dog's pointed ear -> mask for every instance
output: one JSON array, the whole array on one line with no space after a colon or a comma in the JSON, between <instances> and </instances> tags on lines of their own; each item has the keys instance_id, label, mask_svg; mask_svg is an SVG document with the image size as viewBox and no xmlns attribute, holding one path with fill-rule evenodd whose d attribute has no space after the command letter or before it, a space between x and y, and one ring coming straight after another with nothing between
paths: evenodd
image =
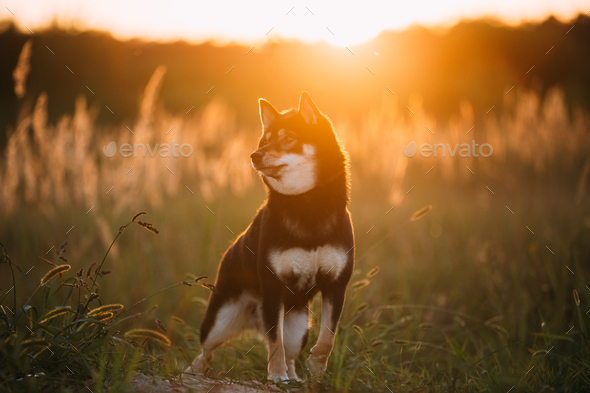
<instances>
[{"instance_id":1,"label":"dog's pointed ear","mask_svg":"<svg viewBox=\"0 0 590 393\"><path fill-rule=\"evenodd\" d=\"M260 98L259 101L259 108L260 118L264 129L268 128L271 123L278 117L278 112L267 100Z\"/></svg>"},{"instance_id":2,"label":"dog's pointed ear","mask_svg":"<svg viewBox=\"0 0 590 393\"><path fill-rule=\"evenodd\" d=\"M299 103L299 112L307 124L316 124L321 114L319 110L313 101L308 93L304 91L301 95Z\"/></svg>"}]
</instances>

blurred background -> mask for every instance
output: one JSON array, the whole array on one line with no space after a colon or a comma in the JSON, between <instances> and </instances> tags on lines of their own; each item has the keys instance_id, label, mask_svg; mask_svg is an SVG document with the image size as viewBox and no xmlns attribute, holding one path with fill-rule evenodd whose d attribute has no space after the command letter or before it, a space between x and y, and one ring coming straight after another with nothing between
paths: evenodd
<instances>
[{"instance_id":1,"label":"blurred background","mask_svg":"<svg viewBox=\"0 0 590 393\"><path fill-rule=\"evenodd\" d=\"M102 279L100 298L130 303L192 275L214 277L222 252L248 225L266 193L248 158L261 132L257 99L263 97L280 110L296 106L301 91L308 91L320 109L332 119L337 133L351 157L353 222L355 226L357 263L353 282L379 265L381 272L349 296L344 318L365 302L370 310L392 305L417 304L453 310L474 319L481 337L430 309L396 307L382 322L388 324L412 314L417 325L399 332L399 337L449 345L448 337L471 337L464 356L476 360L509 343L518 343L504 360L494 358L499 368L512 364L526 371L533 361L529 353L555 344L546 337L564 334L574 324L575 306L572 291L578 289L585 313L590 297L587 285L590 257L590 68L590 20L581 2L478 2L478 6L460 2L395 7L369 2L362 9L344 5L273 4L197 6L176 2L163 6L140 2L88 4L57 2L18 3L7 1L0 11L0 240L23 271L20 284L34 288L48 267L37 256L55 259L55 251L67 241L67 258L74 270L99 262L121 225L140 210L149 212L147 220L160 230L158 237L140 230L126 231L111 251L104 268L113 272ZM202 317L209 289L178 287L165 296L149 299L159 319L167 323L175 315L196 328ZM109 142L154 144L190 143L195 151L190 158L106 158L101 151ZM487 143L494 147L491 158L405 157L401 149L411 142L436 144ZM561 353L575 353L578 344L561 339ZM411 223L411 214L430 204L433 211ZM12 284L6 272L1 272L0 289L6 293ZM417 326L431 324L427 335Z\"/></svg>"}]
</instances>

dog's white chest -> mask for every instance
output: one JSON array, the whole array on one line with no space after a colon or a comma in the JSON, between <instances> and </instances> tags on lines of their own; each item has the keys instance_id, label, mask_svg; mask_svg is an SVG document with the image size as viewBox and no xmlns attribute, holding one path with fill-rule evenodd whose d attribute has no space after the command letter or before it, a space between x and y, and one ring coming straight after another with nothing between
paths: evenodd
<instances>
[{"instance_id":1,"label":"dog's white chest","mask_svg":"<svg viewBox=\"0 0 590 393\"><path fill-rule=\"evenodd\" d=\"M296 290L304 290L303 286L311 286L315 285L315 278L318 273L322 274L326 274L332 277L337 277L345 267L347 259L346 251L341 248L332 246L322 246L312 250L307 250L297 247L286 250L274 250L270 252L269 257L272 271L281 279L293 276L297 278Z\"/></svg>"}]
</instances>

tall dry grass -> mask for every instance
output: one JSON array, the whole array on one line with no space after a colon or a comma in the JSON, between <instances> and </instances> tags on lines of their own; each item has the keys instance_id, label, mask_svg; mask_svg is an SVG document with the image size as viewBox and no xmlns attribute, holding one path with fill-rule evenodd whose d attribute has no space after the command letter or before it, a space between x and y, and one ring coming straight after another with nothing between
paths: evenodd
<instances>
[{"instance_id":1,"label":"tall dry grass","mask_svg":"<svg viewBox=\"0 0 590 393\"><path fill-rule=\"evenodd\" d=\"M353 160L353 170L359 173L357 180L367 175L390 185L389 202L395 205L401 203L407 190L402 186L410 165L424 173L434 165L444 181L461 183L472 176L466 166L487 177L508 179L530 172L543 176L551 173L552 167L558 166L562 169L578 173L583 177L585 172L580 170L580 162L590 158L590 115L578 108L568 110L562 89L554 87L542 97L534 91L517 89L510 95L505 97L501 110L476 119L472 105L467 100L460 103L458 112L452 116L446 124L438 124L434 118L424 111L419 97L415 97L409 102L413 115L395 96L384 95L380 106L371 111L358 127L348 123L337 123L337 129ZM456 144L471 144L474 139L479 144L488 143L493 146L493 154L490 158L473 157L457 159L449 156L435 158L425 159L417 155L411 161L402 154L402 148L412 141L416 141L419 147L422 143L435 144L449 144L453 149Z\"/></svg>"},{"instance_id":2,"label":"tall dry grass","mask_svg":"<svg viewBox=\"0 0 590 393\"><path fill-rule=\"evenodd\" d=\"M26 81L31 69L30 63L30 59L32 51L32 40L28 40L24 45L19 56L18 62L16 67L13 72L14 87L14 91L18 99L23 98L26 92Z\"/></svg>"},{"instance_id":3,"label":"tall dry grass","mask_svg":"<svg viewBox=\"0 0 590 393\"><path fill-rule=\"evenodd\" d=\"M152 205L160 205L164 196L174 196L181 192L187 192L186 186L199 193L207 200L228 190L237 195L243 194L253 183L254 178L248 161L239 158L247 157L256 144L257 129L246 130L238 128L233 111L220 101L214 101L192 116L173 115L160 109L157 104L157 94L165 74L165 68L161 67L154 72L145 89L137 120L130 126L122 125L114 129L104 129L96 123L97 107L89 107L84 96L77 98L74 115L66 114L55 124L47 124L48 96L44 93L39 96L32 113L24 115L14 132L10 135L0 166L4 186L0 194L1 213L8 216L24 206L38 206L42 212L51 214L72 204L91 207L100 202L111 187L116 195L114 206L117 211L123 211L136 201L139 195ZM102 148L114 140L119 148L122 143L151 145L176 142L178 144L187 143L193 146L193 153L190 158L146 157L141 156L144 148L137 149L137 157L123 158L117 154L113 159L102 155Z\"/></svg>"},{"instance_id":4,"label":"tall dry grass","mask_svg":"<svg viewBox=\"0 0 590 393\"><path fill-rule=\"evenodd\" d=\"M159 66L147 83L135 123L105 130L96 120L99 107L89 107L84 95L77 98L74 113L63 115L56 124L48 124L47 117L48 96L44 93L39 96L32 113L25 114L10 137L0 165L0 175L4 186L0 194L0 214L10 215L23 206L38 206L43 213L52 214L72 204L90 208L105 199L105 193L114 186L114 210L120 213L141 199L157 207L165 197L173 197L190 189L198 193L207 201L227 192L241 196L254 184L255 177L247 158L254 148L260 131L257 123L246 126L237 124L235 112L222 101L215 100L187 115L167 113L158 103L158 92L167 71ZM477 118L469 101L462 102L457 113L445 124L440 124L423 109L419 96L409 101L413 114L394 96L387 95L382 98L380 106L369 112L359 125L345 119L334 119L337 131L350 154L357 179L376 179L389 187L389 202L395 205L401 203L407 190L402 186L410 167L426 171L434 165L445 181L461 182L472 176L465 166L491 177L513 176L515 167L541 175L548 173L554 165L578 171L581 162L587 159L590 146L589 128L590 116L580 109L568 110L563 93L559 88L553 88L543 97L532 91L516 90L505 98L502 110L487 115L474 127ZM425 159L418 156L411 160L401 154L404 146L413 140L418 143L471 144L472 140L493 145L493 155L488 158L450 158ZM190 158L142 157L143 148L138 148L137 157L123 158L118 155L109 159L102 154L102 148L111 142L136 144L189 143L194 149Z\"/></svg>"}]
</instances>

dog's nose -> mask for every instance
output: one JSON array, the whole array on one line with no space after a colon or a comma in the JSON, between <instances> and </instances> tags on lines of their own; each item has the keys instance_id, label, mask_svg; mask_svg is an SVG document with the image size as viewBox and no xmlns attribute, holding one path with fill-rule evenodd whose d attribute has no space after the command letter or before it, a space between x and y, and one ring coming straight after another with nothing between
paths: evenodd
<instances>
[{"instance_id":1,"label":"dog's nose","mask_svg":"<svg viewBox=\"0 0 590 393\"><path fill-rule=\"evenodd\" d=\"M259 151L256 151L252 153L250 157L251 157L252 162L256 165L260 164L264 155L265 154Z\"/></svg>"}]
</instances>

